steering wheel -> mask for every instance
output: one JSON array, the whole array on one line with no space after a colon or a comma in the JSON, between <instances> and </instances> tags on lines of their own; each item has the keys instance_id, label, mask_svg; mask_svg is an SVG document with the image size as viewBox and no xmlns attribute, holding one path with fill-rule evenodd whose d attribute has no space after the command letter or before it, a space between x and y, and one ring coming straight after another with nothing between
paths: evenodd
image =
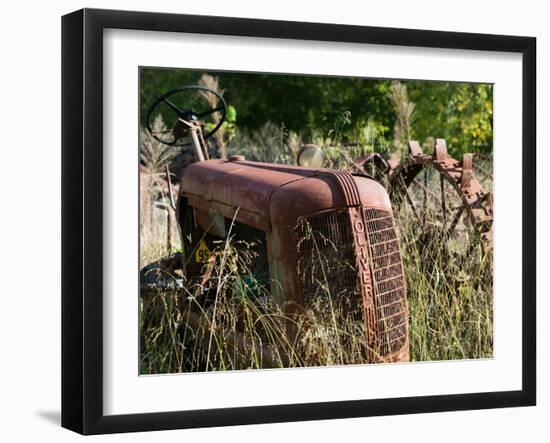
<instances>
[{"instance_id":1,"label":"steering wheel","mask_svg":"<svg viewBox=\"0 0 550 443\"><path fill-rule=\"evenodd\" d=\"M214 120L215 126L210 130L202 135L205 140L211 137L222 125L226 118L227 106L225 101L221 94L214 90L203 86L195 85L188 85L171 90L156 98L150 107L147 114L147 129L150 135L158 141L169 146L184 146L192 144L189 141L181 142L181 138L177 137L171 129L160 131L154 131L152 127L154 117L158 112L164 116L172 114L176 115L172 125L172 128L179 119L187 121L198 120L202 120L218 112L222 115L218 121ZM208 105L207 109L198 109L202 103L203 107L205 103ZM215 108L210 104L215 103ZM166 118L167 124L170 120ZM211 98L207 97L211 94Z\"/></svg>"}]
</instances>

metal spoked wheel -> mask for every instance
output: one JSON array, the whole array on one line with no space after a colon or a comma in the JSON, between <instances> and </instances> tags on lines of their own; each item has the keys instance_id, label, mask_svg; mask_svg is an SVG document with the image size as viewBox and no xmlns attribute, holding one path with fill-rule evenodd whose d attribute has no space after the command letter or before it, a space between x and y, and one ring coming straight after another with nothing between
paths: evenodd
<instances>
[{"instance_id":1,"label":"metal spoked wheel","mask_svg":"<svg viewBox=\"0 0 550 443\"><path fill-rule=\"evenodd\" d=\"M458 161L448 155L445 139L437 139L433 155L424 154L418 142L410 141L408 157L402 161L388 161L385 171L385 178L395 211L401 220L412 225L406 228L423 244L433 241L443 241L449 252L462 255L470 254L476 249L485 254L492 249L492 228L493 214L491 193L486 191L473 174L473 154L464 154L462 160ZM367 172L369 165L365 164L364 167Z\"/></svg>"}]
</instances>

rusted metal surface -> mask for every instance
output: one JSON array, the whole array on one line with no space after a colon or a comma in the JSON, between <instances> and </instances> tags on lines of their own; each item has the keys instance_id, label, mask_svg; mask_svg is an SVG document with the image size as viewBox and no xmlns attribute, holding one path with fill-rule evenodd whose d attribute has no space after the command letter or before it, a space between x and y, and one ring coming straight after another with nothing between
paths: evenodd
<instances>
[{"instance_id":1,"label":"rusted metal surface","mask_svg":"<svg viewBox=\"0 0 550 443\"><path fill-rule=\"evenodd\" d=\"M461 188L465 190L469 188L471 184L471 181L473 177L473 154L469 153L465 153L463 156L462 167Z\"/></svg>"},{"instance_id":2,"label":"rusted metal surface","mask_svg":"<svg viewBox=\"0 0 550 443\"><path fill-rule=\"evenodd\" d=\"M339 172L322 169L316 169L247 161L212 160L189 165L181 181L181 194L187 198L192 206L215 211L229 218L233 217L236 207L240 208L238 220L259 229L266 230L273 221L278 224L295 222L297 216L309 212L314 212L339 207L347 207L345 192L368 192L370 201L391 207L386 191L378 184L365 178L353 177L360 191L353 191L350 181Z\"/></svg>"},{"instance_id":3,"label":"rusted metal surface","mask_svg":"<svg viewBox=\"0 0 550 443\"><path fill-rule=\"evenodd\" d=\"M386 172L389 183L389 190L393 203L399 207L403 201L410 206L413 214L418 219L419 225L425 226L425 212L416 206L412 200L410 193L410 188L413 183L423 189L424 194L436 199L441 208L443 226L449 235L453 233L460 218L465 214L474 234L480 237L484 251L489 251L492 247L492 232L493 214L491 193L486 191L476 178L474 172L475 165L473 154L465 154L460 162L448 154L445 139L436 139L433 155L424 154L418 141L409 141L409 150L407 158L401 161L388 161L388 168ZM427 182L422 183L419 178L422 172L429 167L433 168L440 176L440 190L427 189ZM446 199L444 189L447 182L461 200L461 208L453 208L455 212L451 214ZM365 172L369 173L369 162L363 164Z\"/></svg>"},{"instance_id":4,"label":"rusted metal surface","mask_svg":"<svg viewBox=\"0 0 550 443\"><path fill-rule=\"evenodd\" d=\"M342 209L317 214L299 219L295 229L298 258L297 267L300 289L304 295L302 304L312 306L315 302L315 298L331 296L335 301L342 301L347 309L346 313L351 318L361 318L361 305L356 298L357 292L357 270L355 264L354 240L348 210Z\"/></svg>"},{"instance_id":5,"label":"rusted metal surface","mask_svg":"<svg viewBox=\"0 0 550 443\"><path fill-rule=\"evenodd\" d=\"M364 327L369 345L369 359L372 361L378 361L378 339L379 333L376 321L376 309L377 309L373 284L374 263L372 260L372 254L369 254L369 238L367 232L367 225L363 206L356 206L349 209L351 220L351 226L353 234L353 242L355 250L357 272L359 276L359 286L363 307Z\"/></svg>"},{"instance_id":6,"label":"rusted metal surface","mask_svg":"<svg viewBox=\"0 0 550 443\"><path fill-rule=\"evenodd\" d=\"M311 305L316 297L327 296L326 291L338 300L340 308L348 315L362 321L371 351L369 361L407 361L408 357L406 292L399 248L388 192L376 181L364 176L353 176L347 172L253 162L233 158L229 161L215 160L201 162L189 166L182 178L180 186L180 202L185 202L185 212L193 211L195 239L201 232L220 235L218 218L233 219L237 222L265 232L266 246L272 297L281 305L290 308ZM189 231L189 220L181 226L183 234ZM180 210L178 217L182 220L186 217Z\"/></svg>"},{"instance_id":7,"label":"rusted metal surface","mask_svg":"<svg viewBox=\"0 0 550 443\"><path fill-rule=\"evenodd\" d=\"M269 233L270 239L270 267L273 279L279 282L278 287L272 288L272 292L277 300L281 302L290 300L302 305L304 304L303 294L296 280L296 264L299 258L296 249L297 240L293 234L293 230L297 223L299 218L337 210L350 208L350 201L360 205L368 205L391 208L389 198L383 187L373 180L363 177L352 177L348 173L348 179L326 170L318 170L316 175L303 180L289 183L273 194L270 207L271 228ZM350 186L357 188L354 192Z\"/></svg>"},{"instance_id":8,"label":"rusted metal surface","mask_svg":"<svg viewBox=\"0 0 550 443\"><path fill-rule=\"evenodd\" d=\"M326 212L301 219L297 225L296 236L298 247L298 275L302 284L300 288L304 295L304 306L313 305L318 297L331 297L334 301L333 309L350 320L362 321L370 350L369 361L408 361L408 312L405 283L399 245L391 211L370 207L359 206L346 209Z\"/></svg>"},{"instance_id":9,"label":"rusted metal surface","mask_svg":"<svg viewBox=\"0 0 550 443\"><path fill-rule=\"evenodd\" d=\"M393 216L390 211L373 208L363 208L372 270L372 281L376 323L374 329L376 333L375 349L379 357L385 361L408 360L408 311L404 273L397 234L394 224Z\"/></svg>"},{"instance_id":10,"label":"rusted metal surface","mask_svg":"<svg viewBox=\"0 0 550 443\"><path fill-rule=\"evenodd\" d=\"M419 143L416 141L410 141L409 144L410 156L414 158L417 157L421 157L423 154L422 150Z\"/></svg>"},{"instance_id":11,"label":"rusted metal surface","mask_svg":"<svg viewBox=\"0 0 550 443\"><path fill-rule=\"evenodd\" d=\"M436 139L436 142L434 150L434 160L438 162L445 162L448 158L446 142L444 139ZM409 148L412 155L413 150L411 148L409 142ZM415 149L419 149L419 145L416 141L417 148ZM416 155L417 157L421 155L420 153Z\"/></svg>"},{"instance_id":12,"label":"rusted metal surface","mask_svg":"<svg viewBox=\"0 0 550 443\"><path fill-rule=\"evenodd\" d=\"M302 168L294 168L290 167L278 168L274 165L244 161L209 160L188 166L182 178L181 187L183 193L192 206L201 208L207 211L213 210L228 218L233 217L236 208L240 208L238 220L259 229L266 230L269 225L269 202L273 193L286 184L314 175L314 171L307 171Z\"/></svg>"}]
</instances>

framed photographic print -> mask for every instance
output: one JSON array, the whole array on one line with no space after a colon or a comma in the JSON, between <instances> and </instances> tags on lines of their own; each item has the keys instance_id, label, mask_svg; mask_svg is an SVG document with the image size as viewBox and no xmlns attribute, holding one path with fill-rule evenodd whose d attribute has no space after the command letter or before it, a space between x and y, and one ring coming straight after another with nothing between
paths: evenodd
<instances>
[{"instance_id":1,"label":"framed photographic print","mask_svg":"<svg viewBox=\"0 0 550 443\"><path fill-rule=\"evenodd\" d=\"M535 405L535 324L536 190L535 167L535 38L231 18L85 9L62 17L63 192L62 426L84 434L91 434Z\"/></svg>"}]
</instances>

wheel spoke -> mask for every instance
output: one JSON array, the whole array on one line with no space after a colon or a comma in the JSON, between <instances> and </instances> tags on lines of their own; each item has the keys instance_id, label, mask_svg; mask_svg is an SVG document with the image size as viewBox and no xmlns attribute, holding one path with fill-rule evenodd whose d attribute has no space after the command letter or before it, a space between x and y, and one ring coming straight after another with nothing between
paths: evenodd
<instances>
[{"instance_id":1,"label":"wheel spoke","mask_svg":"<svg viewBox=\"0 0 550 443\"><path fill-rule=\"evenodd\" d=\"M422 224L422 220L419 214L418 213L417 209L407 187L404 182L401 176L399 182L405 194L407 200L414 214L420 223Z\"/></svg>"},{"instance_id":2,"label":"wheel spoke","mask_svg":"<svg viewBox=\"0 0 550 443\"><path fill-rule=\"evenodd\" d=\"M165 97L162 101L168 105L178 116L182 116L184 113L184 111L182 110L166 98Z\"/></svg>"},{"instance_id":3,"label":"wheel spoke","mask_svg":"<svg viewBox=\"0 0 550 443\"><path fill-rule=\"evenodd\" d=\"M440 197L435 193L428 188L427 183L427 176L426 178L426 184L423 183L419 180L415 178L413 181L416 184L427 193L427 194L438 202L440 202Z\"/></svg>"},{"instance_id":4,"label":"wheel spoke","mask_svg":"<svg viewBox=\"0 0 550 443\"><path fill-rule=\"evenodd\" d=\"M440 174L440 180L441 198L441 202L443 221L443 229L445 229L446 225L446 216L447 208L446 210L445 190L445 185L444 176Z\"/></svg>"},{"instance_id":5,"label":"wheel spoke","mask_svg":"<svg viewBox=\"0 0 550 443\"><path fill-rule=\"evenodd\" d=\"M426 167L424 170L424 174L423 195L423 213L422 228L423 232L425 231L427 219L427 207L428 189L427 185L428 177L428 170Z\"/></svg>"},{"instance_id":6,"label":"wheel spoke","mask_svg":"<svg viewBox=\"0 0 550 443\"><path fill-rule=\"evenodd\" d=\"M447 232L447 237L450 237L459 221L462 214L464 210L464 206L460 206L457 210L453 219L450 227L448 231Z\"/></svg>"}]
</instances>

